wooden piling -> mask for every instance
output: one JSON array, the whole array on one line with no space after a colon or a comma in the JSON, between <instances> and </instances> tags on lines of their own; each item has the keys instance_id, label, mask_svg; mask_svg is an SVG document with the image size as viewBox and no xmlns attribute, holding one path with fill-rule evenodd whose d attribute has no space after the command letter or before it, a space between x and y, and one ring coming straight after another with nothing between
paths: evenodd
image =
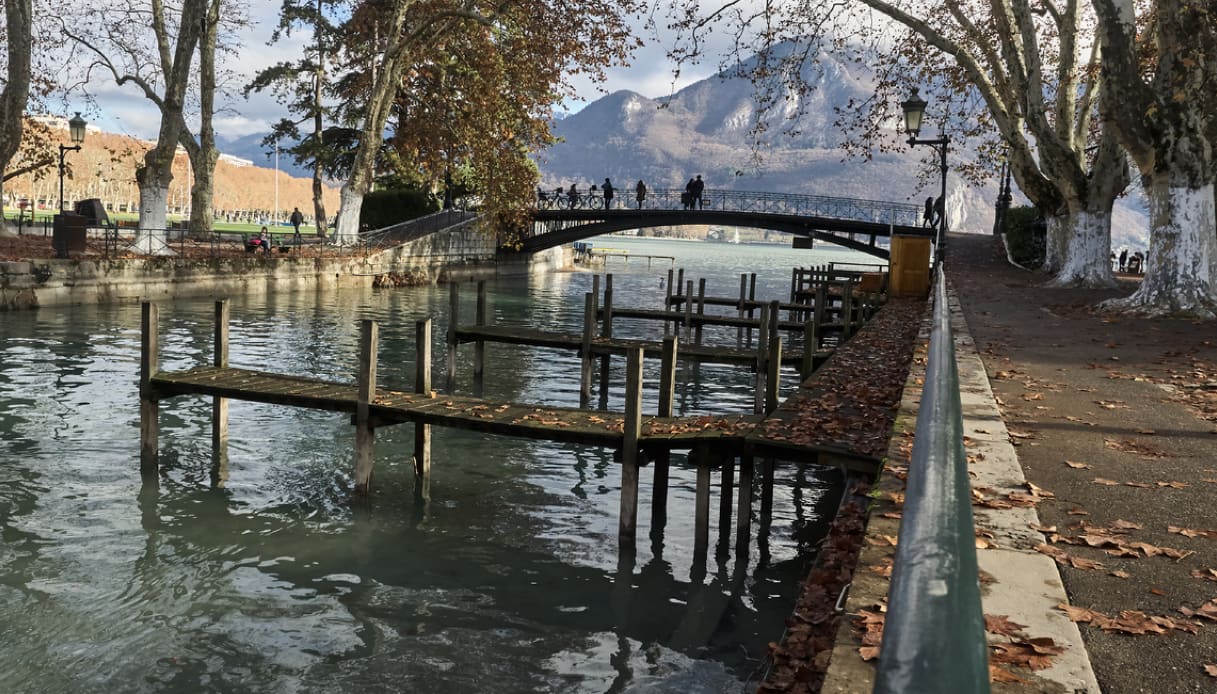
<instances>
[{"instance_id":1,"label":"wooden piling","mask_svg":"<svg viewBox=\"0 0 1217 694\"><path fill-rule=\"evenodd\" d=\"M694 549L695 555L704 556L708 545L709 529L709 519L711 476L709 450L704 446L699 445L690 451L690 462L696 466L696 483Z\"/></svg>"},{"instance_id":2,"label":"wooden piling","mask_svg":"<svg viewBox=\"0 0 1217 694\"><path fill-rule=\"evenodd\" d=\"M657 417L671 417L673 412L678 344L678 336L670 335L664 337L661 361L660 388ZM670 468L670 451L665 449L656 453L653 461L654 469L652 500L652 527L662 527L666 515L666 505L668 493Z\"/></svg>"},{"instance_id":3,"label":"wooden piling","mask_svg":"<svg viewBox=\"0 0 1217 694\"><path fill-rule=\"evenodd\" d=\"M748 298L749 302L755 301L756 289L756 283L757 277L756 273L750 273L749 280ZM746 331L746 339L748 344L751 344L752 336L752 330L750 326ZM752 305L750 303L747 314L747 317L751 320L754 316Z\"/></svg>"},{"instance_id":4,"label":"wooden piling","mask_svg":"<svg viewBox=\"0 0 1217 694\"><path fill-rule=\"evenodd\" d=\"M673 291L674 269L670 268L667 273L667 279L665 292L664 307L665 312L671 311ZM671 326L669 321L665 319L663 322L664 332L665 336L669 335L671 330Z\"/></svg>"},{"instance_id":5,"label":"wooden piling","mask_svg":"<svg viewBox=\"0 0 1217 694\"><path fill-rule=\"evenodd\" d=\"M740 278L739 301L737 308L737 317L742 320L745 316L745 302L747 298L747 274L741 273ZM737 346L742 346L744 333L744 328L741 326L737 328Z\"/></svg>"},{"instance_id":6,"label":"wooden piling","mask_svg":"<svg viewBox=\"0 0 1217 694\"><path fill-rule=\"evenodd\" d=\"M764 411L765 399L765 382L768 371L768 353L769 341L765 336L768 328L762 327L758 332L756 363L755 367L754 414L760 414ZM768 317L771 306L765 305L760 308L761 313L759 322L759 326L767 326L769 322Z\"/></svg>"},{"instance_id":7,"label":"wooden piling","mask_svg":"<svg viewBox=\"0 0 1217 694\"><path fill-rule=\"evenodd\" d=\"M580 391L580 407L587 407L590 402L593 364L592 360L591 347L595 322L595 302L594 293L585 293L585 300L582 339L580 352L581 368Z\"/></svg>"},{"instance_id":8,"label":"wooden piling","mask_svg":"<svg viewBox=\"0 0 1217 694\"><path fill-rule=\"evenodd\" d=\"M732 513L732 508L734 504L735 478L736 466L734 456L724 456L721 463L720 478L720 498L719 517L718 521L720 530L725 542L730 528Z\"/></svg>"},{"instance_id":9,"label":"wooden piling","mask_svg":"<svg viewBox=\"0 0 1217 694\"><path fill-rule=\"evenodd\" d=\"M143 302L141 312L140 404L141 426L141 475L156 478L158 472L159 438L159 400L151 384L151 380L159 370L159 310L157 305L150 302Z\"/></svg>"},{"instance_id":10,"label":"wooden piling","mask_svg":"<svg viewBox=\"0 0 1217 694\"><path fill-rule=\"evenodd\" d=\"M766 458L762 460L761 516L769 519L772 515L774 484L774 474L775 462L773 458Z\"/></svg>"},{"instance_id":11,"label":"wooden piling","mask_svg":"<svg viewBox=\"0 0 1217 694\"><path fill-rule=\"evenodd\" d=\"M634 546L636 534L639 476L639 436L641 429L642 383L643 349L635 348L628 353L626 361L626 396L621 463L622 467L621 476L622 481L620 507L619 541L621 545Z\"/></svg>"},{"instance_id":12,"label":"wooden piling","mask_svg":"<svg viewBox=\"0 0 1217 694\"><path fill-rule=\"evenodd\" d=\"M684 339L687 343L691 341L692 333L693 295L693 280L689 279L686 284L686 290L684 296Z\"/></svg>"},{"instance_id":13,"label":"wooden piling","mask_svg":"<svg viewBox=\"0 0 1217 694\"><path fill-rule=\"evenodd\" d=\"M414 454L413 459L415 474L415 497L425 501L430 501L431 443L431 425L416 421L414 425ZM415 392L425 396L429 395L432 389L431 350L432 320L428 318L416 322L416 367Z\"/></svg>"},{"instance_id":14,"label":"wooden piling","mask_svg":"<svg viewBox=\"0 0 1217 694\"><path fill-rule=\"evenodd\" d=\"M855 329L854 318L853 285L853 279L847 279L844 283L842 291L842 307L840 316L843 326L843 334L842 341L849 339L853 334Z\"/></svg>"},{"instance_id":15,"label":"wooden piling","mask_svg":"<svg viewBox=\"0 0 1217 694\"><path fill-rule=\"evenodd\" d=\"M213 466L211 474L213 486L221 487L228 476L227 459L229 399L214 395L212 405L212 448ZM229 360L230 305L228 300L215 301L214 352L213 365L218 368L227 368Z\"/></svg>"},{"instance_id":16,"label":"wooden piling","mask_svg":"<svg viewBox=\"0 0 1217 694\"><path fill-rule=\"evenodd\" d=\"M765 383L765 414L771 414L777 409L779 400L780 376L782 353L782 340L780 335L773 333L771 337L767 356L768 360L768 371Z\"/></svg>"},{"instance_id":17,"label":"wooden piling","mask_svg":"<svg viewBox=\"0 0 1217 694\"><path fill-rule=\"evenodd\" d=\"M603 320L601 331L602 337L611 338L613 334L612 318L613 298L613 275L609 272L605 277ZM605 353L601 358L600 371L600 381L599 392L602 403L607 407L607 399L609 391L611 356Z\"/></svg>"},{"instance_id":18,"label":"wooden piling","mask_svg":"<svg viewBox=\"0 0 1217 694\"><path fill-rule=\"evenodd\" d=\"M369 494L374 462L374 430L370 416L370 405L374 398L376 389L378 338L378 324L374 321L365 319L361 322L359 366L357 385L355 473L355 493L363 495Z\"/></svg>"},{"instance_id":19,"label":"wooden piling","mask_svg":"<svg viewBox=\"0 0 1217 694\"><path fill-rule=\"evenodd\" d=\"M457 337L456 333L459 320L459 285L455 280L450 283L449 312L449 321L447 335L447 350L446 354L447 364L447 387L450 393L455 390L456 378Z\"/></svg>"},{"instance_id":20,"label":"wooden piling","mask_svg":"<svg viewBox=\"0 0 1217 694\"><path fill-rule=\"evenodd\" d=\"M814 366L814 358L815 354L818 349L818 340L817 331L814 319L809 318L804 324L804 328L803 343L804 345L800 367L800 376L801 380L805 380L813 374Z\"/></svg>"},{"instance_id":21,"label":"wooden piling","mask_svg":"<svg viewBox=\"0 0 1217 694\"><path fill-rule=\"evenodd\" d=\"M750 542L750 527L752 512L752 505L754 478L754 463L751 455L740 458L740 464L737 503L737 520L736 551L737 555L744 554Z\"/></svg>"},{"instance_id":22,"label":"wooden piling","mask_svg":"<svg viewBox=\"0 0 1217 694\"><path fill-rule=\"evenodd\" d=\"M828 300L827 287L825 283L821 282L815 287L815 296L813 310L813 320L817 336L822 336L827 316L827 306Z\"/></svg>"},{"instance_id":23,"label":"wooden piling","mask_svg":"<svg viewBox=\"0 0 1217 694\"><path fill-rule=\"evenodd\" d=\"M474 364L474 373L475 391L480 392L484 377L485 353L485 341L479 339L475 341ZM478 280L476 289L477 293L476 299L475 320L476 326L481 327L486 324L487 299L485 281Z\"/></svg>"},{"instance_id":24,"label":"wooden piling","mask_svg":"<svg viewBox=\"0 0 1217 694\"><path fill-rule=\"evenodd\" d=\"M697 313L699 316L704 315L705 290L706 282L705 278L699 278L698 286ZM699 322L696 327L694 344L700 345L702 342L702 324Z\"/></svg>"}]
</instances>

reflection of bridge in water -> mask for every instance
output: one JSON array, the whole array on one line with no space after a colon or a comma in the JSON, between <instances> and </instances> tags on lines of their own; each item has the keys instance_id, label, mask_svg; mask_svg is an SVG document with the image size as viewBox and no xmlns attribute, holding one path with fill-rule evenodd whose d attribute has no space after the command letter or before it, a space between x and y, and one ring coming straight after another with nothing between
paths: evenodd
<instances>
[{"instance_id":1,"label":"reflection of bridge in water","mask_svg":"<svg viewBox=\"0 0 1217 694\"><path fill-rule=\"evenodd\" d=\"M921 207L913 204L838 197L721 190L705 190L700 207L691 208L685 203L684 190L662 189L649 192L640 203L629 190L620 191L609 209L604 209L603 198L587 194L572 197L552 193L538 200L531 229L522 242L521 251L533 252L615 231L669 226L710 225L767 229L832 243L884 258L888 258L888 250L878 242L894 235L933 237L933 229L919 226Z\"/></svg>"}]
</instances>

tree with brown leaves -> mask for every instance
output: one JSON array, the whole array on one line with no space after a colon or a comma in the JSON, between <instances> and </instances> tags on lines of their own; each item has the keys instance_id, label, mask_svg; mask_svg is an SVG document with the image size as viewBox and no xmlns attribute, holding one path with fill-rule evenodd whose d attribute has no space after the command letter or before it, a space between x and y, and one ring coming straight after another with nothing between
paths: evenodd
<instances>
[{"instance_id":1,"label":"tree with brown leaves","mask_svg":"<svg viewBox=\"0 0 1217 694\"><path fill-rule=\"evenodd\" d=\"M538 175L527 156L549 142L549 108L572 93L572 78L581 75L601 78L606 67L624 62L636 44L627 20L643 6L638 0L610 3L582 2L557 4L535 0L492 2L485 0L370 0L357 6L345 30L348 78L342 81L344 102L360 106L345 116L360 123L359 143L342 190L336 237L339 243L354 240L363 197L372 185L382 155L386 123L393 130L392 144L400 158L399 166L430 182L467 169L487 218L517 215L522 201L531 200Z\"/></svg>"}]
</instances>

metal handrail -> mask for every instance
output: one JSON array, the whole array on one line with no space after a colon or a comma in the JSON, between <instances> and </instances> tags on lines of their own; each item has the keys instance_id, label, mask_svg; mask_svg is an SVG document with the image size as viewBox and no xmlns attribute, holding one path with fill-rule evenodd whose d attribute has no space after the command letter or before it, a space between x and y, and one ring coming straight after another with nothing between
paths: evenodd
<instances>
[{"instance_id":1,"label":"metal handrail","mask_svg":"<svg viewBox=\"0 0 1217 694\"><path fill-rule=\"evenodd\" d=\"M703 193L700 209L839 218L878 223L914 226L920 224L922 209L919 205L886 201L814 195L719 189L705 189ZM678 210L687 208L684 189L649 189L643 201L639 202L631 189L618 189L610 209ZM588 191L578 191L577 201L573 208L569 203L568 192L559 194L541 190L535 205L538 209L599 209L600 203L587 204ZM602 201L598 193L594 193L596 201Z\"/></svg>"},{"instance_id":2,"label":"metal handrail","mask_svg":"<svg viewBox=\"0 0 1217 694\"><path fill-rule=\"evenodd\" d=\"M946 299L945 274L939 264L935 287L935 305L927 368L917 421L876 682L873 691L880 694L910 694L938 692L986 693L990 691L986 641L979 585L969 478L964 448L958 373Z\"/></svg>"}]
</instances>

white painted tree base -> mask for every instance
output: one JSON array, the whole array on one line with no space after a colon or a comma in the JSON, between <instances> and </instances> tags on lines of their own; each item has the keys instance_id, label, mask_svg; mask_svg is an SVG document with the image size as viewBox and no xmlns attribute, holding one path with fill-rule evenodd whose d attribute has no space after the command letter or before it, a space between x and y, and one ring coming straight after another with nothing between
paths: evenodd
<instances>
[{"instance_id":1,"label":"white painted tree base","mask_svg":"<svg viewBox=\"0 0 1217 694\"><path fill-rule=\"evenodd\" d=\"M1070 215L1064 224L1073 230L1065 236L1066 249L1062 263L1048 286L1064 287L1110 288L1118 286L1110 265L1111 240L1111 214L1080 211Z\"/></svg>"}]
</instances>

